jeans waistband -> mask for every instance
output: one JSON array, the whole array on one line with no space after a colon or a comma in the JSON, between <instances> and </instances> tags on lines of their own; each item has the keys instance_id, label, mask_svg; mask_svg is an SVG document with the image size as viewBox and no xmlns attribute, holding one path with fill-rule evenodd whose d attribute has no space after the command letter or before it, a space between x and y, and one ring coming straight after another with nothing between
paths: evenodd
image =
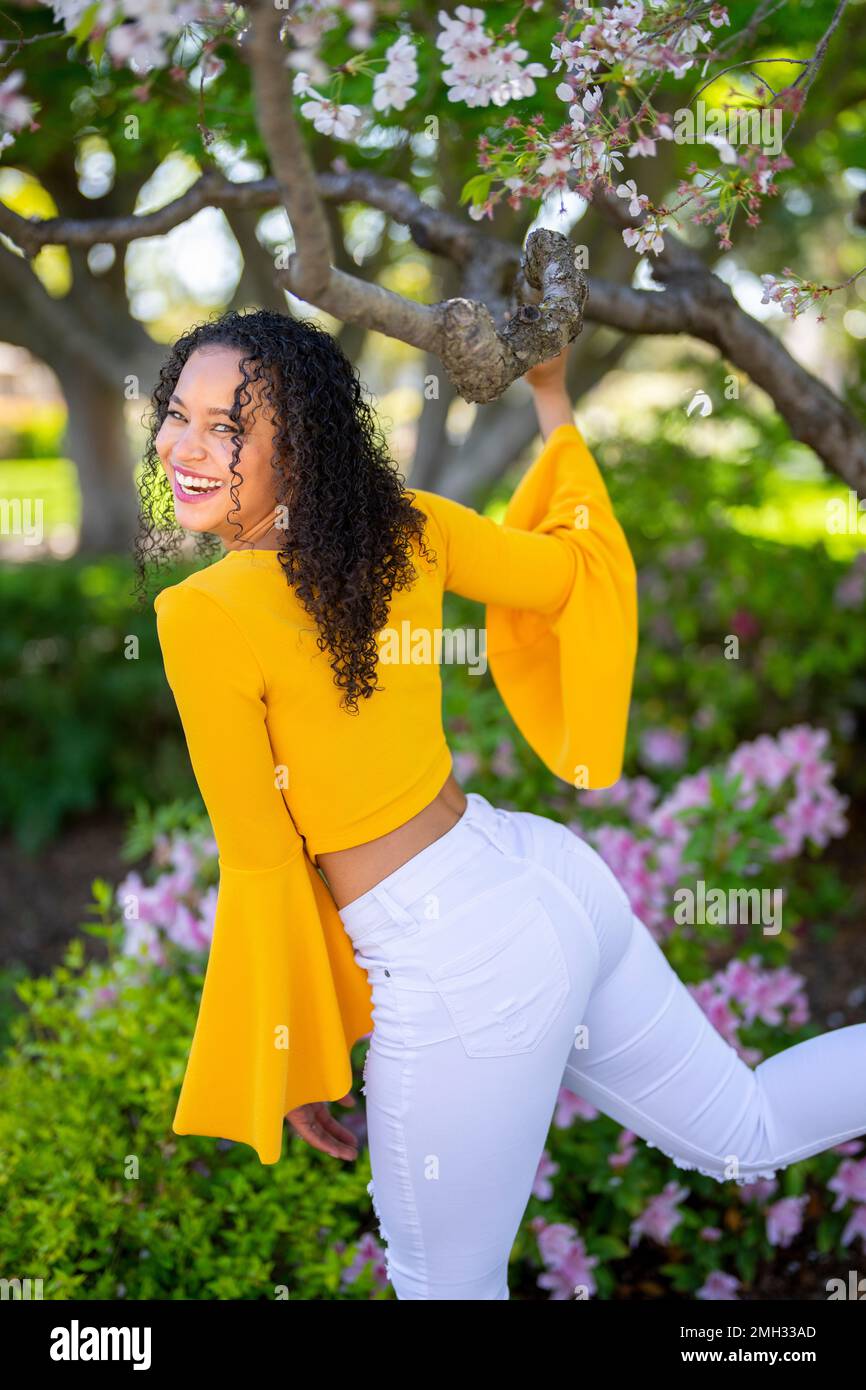
<instances>
[{"instance_id":1,"label":"jeans waistband","mask_svg":"<svg viewBox=\"0 0 866 1390\"><path fill-rule=\"evenodd\" d=\"M467 794L467 806L461 818L442 836L435 840L361 896L339 910L339 917L355 945L385 922L399 922L405 929L405 935L422 930L422 924L406 910L409 904L431 891L478 850L480 836L504 853L501 835L502 817L508 813L498 809L479 793L471 792Z\"/></svg>"}]
</instances>

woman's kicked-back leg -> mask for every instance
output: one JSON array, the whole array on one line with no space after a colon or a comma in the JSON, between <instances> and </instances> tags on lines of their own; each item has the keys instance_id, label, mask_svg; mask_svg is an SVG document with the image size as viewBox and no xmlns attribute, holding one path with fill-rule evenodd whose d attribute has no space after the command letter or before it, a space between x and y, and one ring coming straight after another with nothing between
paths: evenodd
<instances>
[{"instance_id":1,"label":"woman's kicked-back leg","mask_svg":"<svg viewBox=\"0 0 866 1390\"><path fill-rule=\"evenodd\" d=\"M681 1168L695 1168L721 1181L750 1182L866 1132L866 1022L846 1027L791 1046L752 1069L716 1030L672 967L644 923L632 911L622 887L596 851L566 828L558 825L557 870L582 902L596 928L601 949L601 965L562 1077L562 1084L675 1160ZM536 830L550 844L551 831Z\"/></svg>"}]
</instances>

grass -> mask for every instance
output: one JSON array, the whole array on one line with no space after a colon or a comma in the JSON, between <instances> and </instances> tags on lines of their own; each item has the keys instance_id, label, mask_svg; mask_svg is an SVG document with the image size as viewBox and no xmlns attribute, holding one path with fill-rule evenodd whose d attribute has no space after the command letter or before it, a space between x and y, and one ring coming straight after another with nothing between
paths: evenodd
<instances>
[{"instance_id":1,"label":"grass","mask_svg":"<svg viewBox=\"0 0 866 1390\"><path fill-rule=\"evenodd\" d=\"M76 470L71 460L62 457L35 459L8 459L0 461L0 502L21 502L24 506L22 513L26 526L27 502L32 507L41 502L43 534L47 536L59 528L73 527L78 531L81 513L81 499ZM12 521L3 523L6 534L6 526L15 526L14 513L9 511Z\"/></svg>"}]
</instances>

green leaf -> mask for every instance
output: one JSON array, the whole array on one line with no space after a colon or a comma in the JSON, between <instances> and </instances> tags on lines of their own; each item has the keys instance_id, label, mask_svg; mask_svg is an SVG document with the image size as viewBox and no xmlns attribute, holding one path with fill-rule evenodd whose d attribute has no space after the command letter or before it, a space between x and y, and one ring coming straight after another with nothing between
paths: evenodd
<instances>
[{"instance_id":1,"label":"green leaf","mask_svg":"<svg viewBox=\"0 0 866 1390\"><path fill-rule=\"evenodd\" d=\"M483 204L488 196L493 176L488 174L480 174L468 180L464 185L460 194L459 200L460 204L470 201L474 204Z\"/></svg>"},{"instance_id":2,"label":"green leaf","mask_svg":"<svg viewBox=\"0 0 866 1390\"><path fill-rule=\"evenodd\" d=\"M75 41L76 46L84 42L89 36L93 28L100 9L100 0L95 0L95 2L86 8L78 22L70 32Z\"/></svg>"}]
</instances>

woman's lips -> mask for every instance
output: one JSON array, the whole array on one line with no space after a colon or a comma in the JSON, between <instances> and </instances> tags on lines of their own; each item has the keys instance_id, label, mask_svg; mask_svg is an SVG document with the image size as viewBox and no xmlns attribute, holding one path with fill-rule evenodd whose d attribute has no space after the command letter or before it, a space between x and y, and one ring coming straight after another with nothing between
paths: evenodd
<instances>
[{"instance_id":1,"label":"woman's lips","mask_svg":"<svg viewBox=\"0 0 866 1390\"><path fill-rule=\"evenodd\" d=\"M195 503L217 494L225 485L222 481L210 478L193 470L179 469L172 465L172 471L171 478L173 491L175 498L186 503ZM211 483L218 482L218 487L206 486L194 492L186 490L180 480L179 473L184 477L203 480Z\"/></svg>"}]
</instances>

